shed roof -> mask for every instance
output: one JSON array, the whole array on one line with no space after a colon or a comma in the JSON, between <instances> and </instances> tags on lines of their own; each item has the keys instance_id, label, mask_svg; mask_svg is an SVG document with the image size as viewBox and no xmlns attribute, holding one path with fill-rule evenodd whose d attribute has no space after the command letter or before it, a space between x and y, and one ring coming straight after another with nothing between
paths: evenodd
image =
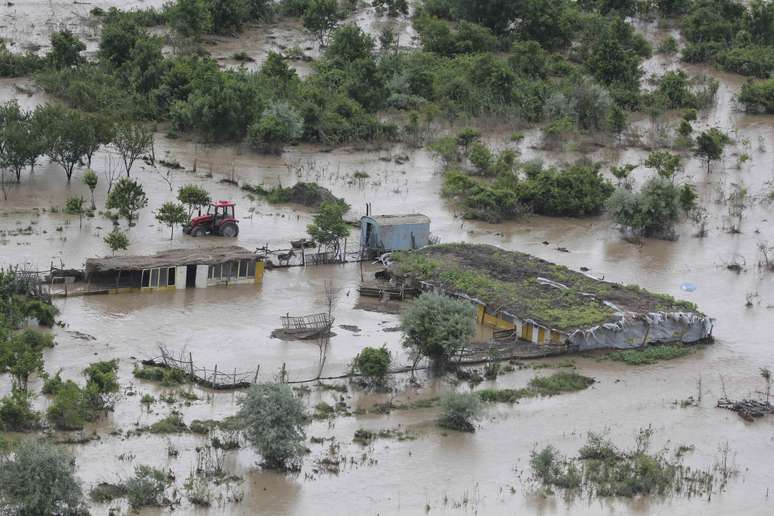
<instances>
[{"instance_id":1,"label":"shed roof","mask_svg":"<svg viewBox=\"0 0 774 516\"><path fill-rule=\"evenodd\" d=\"M373 220L378 224L382 226L399 225L422 224L429 224L430 220L428 217L422 214L407 214L403 215L384 215L366 216L362 218L369 218Z\"/></svg>"},{"instance_id":2,"label":"shed roof","mask_svg":"<svg viewBox=\"0 0 774 516\"><path fill-rule=\"evenodd\" d=\"M160 252L151 256L116 256L100 258L91 258L86 260L86 272L91 273L96 272L138 270L159 267L169 267L187 265L208 265L222 263L234 260L256 259L255 253L239 246L222 246L209 248L173 249Z\"/></svg>"}]
</instances>

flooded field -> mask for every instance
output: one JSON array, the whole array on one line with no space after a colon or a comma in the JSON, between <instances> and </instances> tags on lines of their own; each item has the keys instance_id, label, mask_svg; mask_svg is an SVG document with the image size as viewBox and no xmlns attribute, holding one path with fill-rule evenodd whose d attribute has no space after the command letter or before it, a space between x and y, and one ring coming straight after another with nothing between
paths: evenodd
<instances>
[{"instance_id":1,"label":"flooded field","mask_svg":"<svg viewBox=\"0 0 774 516\"><path fill-rule=\"evenodd\" d=\"M645 240L636 245L625 241L606 215L576 219L529 216L497 225L465 220L441 196L440 165L427 150L397 146L331 149L308 145L291 146L280 156L260 156L244 146L212 146L156 133L155 156L182 165L178 171L138 164L131 174L143 183L150 202L128 233L132 255L180 247L209 247L223 242L216 237L193 239L158 224L152 213L187 183L203 185L215 199L235 199L240 226L238 246L286 248L290 240L304 237L314 210L297 206L272 204L251 197L237 185L288 185L298 181L315 181L353 206L347 218L358 219L370 202L374 213L423 213L431 218L431 232L443 242L477 242L528 253L576 270L584 267L596 276L689 300L715 319L713 343L682 359L636 367L601 359L602 355L571 357L578 372L597 380L591 389L549 398L526 399L515 405L491 404L474 434L446 432L436 427L437 409L428 408L359 415L352 413L388 399L413 400L468 387L419 373L420 387L410 383L407 374L394 377L395 394L367 393L353 386L345 393L316 389L303 398L310 409L319 401L344 401L349 414L312 422L306 436L326 439L312 444L299 474L278 474L257 468L257 455L247 446L226 453L225 468L243 478L207 509L184 503L173 512L188 514L579 514L762 515L774 513L774 470L771 459L774 417L750 423L714 406L724 392L733 398L753 396L762 389L759 368L774 365L774 276L758 267L760 242L774 245L771 202L774 185L774 117L745 115L734 103L744 79L708 68L679 65L683 70L715 76L720 82L715 107L700 114L699 127L719 126L736 140L708 176L702 160L687 154L681 178L692 178L709 213L709 236L695 239L690 223L679 226L679 241ZM129 477L137 463L171 470L180 483L194 467L201 435L126 435L127 431L155 422L178 408L187 424L196 419L219 419L236 413L241 394L186 387L197 399L153 404L148 410L139 402L143 393L158 397L173 391L132 377L135 362L159 355L159 345L221 371L251 371L260 366L259 380L274 381L284 363L293 382L316 377L319 353L315 343L270 338L282 315L325 311L325 282L336 287L335 324L323 376L342 375L362 347L386 345L401 366L410 362L401 346L398 315L357 308L361 266L350 264L268 270L258 285L167 292L75 297L55 300L63 326L54 330L57 346L45 354L46 370L77 381L89 361L119 359L123 395L110 415L83 433L99 437L84 444L67 445L77 459L77 474L86 487ZM569 455L581 446L588 432L608 432L614 442L632 446L638 429L653 425L655 447L695 445L685 463L706 469L720 460L720 450L727 442L737 475L713 498L575 499L540 495L528 484L530 451L550 443ZM8 199L0 202L0 263L48 270L51 265L80 269L88 257L111 254L103 240L113 223L100 215L82 222L60 212L66 197L89 194L78 169L68 185L62 168L47 162L8 186ZM90 8L114 4L21 1L5 7L0 36L26 48L41 44L53 24L76 28L93 49L97 39L81 21ZM484 131L487 143L518 149L521 159L540 158L552 164L586 157L609 164L641 162L648 154L647 145L593 147L592 152L541 150L538 131L528 131L519 143L510 142L511 126ZM300 28L281 23L267 31L250 29L240 37L215 41L211 52L227 67L234 51L245 50L259 64L284 39L317 52L313 42L299 37ZM725 198L735 182L746 184L750 198L739 235L727 232ZM0 101L15 97L26 109L49 100L27 80L0 79ZM380 439L366 446L351 442L358 428L404 430L416 439ZM119 156L99 151L92 162L101 182L96 191L96 205L105 206L105 171L118 167ZM479 387L524 387L532 376L551 373L527 368L505 374ZM332 438L341 445L338 453L346 459L339 473L326 473L314 464L327 450ZM656 56L644 63L649 74L678 66L677 60ZM381 22L368 13L356 15L358 24L376 34ZM680 401L696 395L699 378L704 392L700 405L681 408ZM635 125L646 141L651 122L641 119ZM121 8L156 5L162 2L123 2ZM410 24L402 24L401 42L412 39ZM93 514L108 514L109 505L93 505ZM10 392L10 382L1 378L0 396ZM728 263L743 262L740 273L727 270ZM140 514L166 514L169 510L154 507ZM737 166L740 152L748 153L752 159ZM692 293L680 289L687 282L697 285ZM36 397L37 408L45 408L45 396ZM557 364L558 359L542 359L535 363ZM180 453L168 457L170 445Z\"/></svg>"}]
</instances>

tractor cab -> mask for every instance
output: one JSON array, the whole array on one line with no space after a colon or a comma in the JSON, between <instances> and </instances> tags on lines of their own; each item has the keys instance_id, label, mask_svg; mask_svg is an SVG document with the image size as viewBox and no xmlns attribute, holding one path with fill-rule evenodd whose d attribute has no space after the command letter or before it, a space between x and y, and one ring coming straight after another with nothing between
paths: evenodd
<instances>
[{"instance_id":1,"label":"tractor cab","mask_svg":"<svg viewBox=\"0 0 774 516\"><path fill-rule=\"evenodd\" d=\"M188 225L183 228L184 233L194 236L203 236L209 234L218 236L233 237L237 237L239 230L238 221L235 217L235 203L232 201L221 201L214 202L209 205L205 214L193 217Z\"/></svg>"}]
</instances>

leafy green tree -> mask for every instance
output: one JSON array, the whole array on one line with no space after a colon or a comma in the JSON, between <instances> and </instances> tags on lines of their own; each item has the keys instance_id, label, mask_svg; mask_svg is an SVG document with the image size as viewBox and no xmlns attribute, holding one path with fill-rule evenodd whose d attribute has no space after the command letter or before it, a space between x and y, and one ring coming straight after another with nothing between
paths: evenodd
<instances>
[{"instance_id":1,"label":"leafy green tree","mask_svg":"<svg viewBox=\"0 0 774 516\"><path fill-rule=\"evenodd\" d=\"M177 198L182 204L186 206L188 210L187 215L187 220L191 218L194 211L210 204L211 200L210 194L202 187L194 184L188 184L179 188Z\"/></svg>"},{"instance_id":2,"label":"leafy green tree","mask_svg":"<svg viewBox=\"0 0 774 516\"><path fill-rule=\"evenodd\" d=\"M629 181L629 177L632 171L638 167L634 164L627 164L619 166L611 166L611 173L618 181L618 186L623 188L630 189L631 187L631 182Z\"/></svg>"},{"instance_id":3,"label":"leafy green tree","mask_svg":"<svg viewBox=\"0 0 774 516\"><path fill-rule=\"evenodd\" d=\"M135 467L135 474L126 483L127 500L131 508L136 511L144 507L157 506L161 504L165 487L168 483L168 479L164 472L158 469L145 465L139 465Z\"/></svg>"},{"instance_id":4,"label":"leafy green tree","mask_svg":"<svg viewBox=\"0 0 774 516\"><path fill-rule=\"evenodd\" d=\"M153 146L153 132L142 124L136 123L121 123L116 129L113 141L114 145L121 155L126 170L127 178L130 177L130 171L135 161L145 153L150 152Z\"/></svg>"},{"instance_id":5,"label":"leafy green tree","mask_svg":"<svg viewBox=\"0 0 774 516\"><path fill-rule=\"evenodd\" d=\"M89 189L91 197L91 211L96 209L94 197L94 192L96 187L98 183L98 175L92 169L88 169L84 171L82 177L82 181Z\"/></svg>"},{"instance_id":6,"label":"leafy green tree","mask_svg":"<svg viewBox=\"0 0 774 516\"><path fill-rule=\"evenodd\" d=\"M325 52L325 57L330 60L342 64L348 64L363 59L370 58L375 46L373 38L369 35L361 30L357 25L352 24L348 24L339 27L332 33L329 44Z\"/></svg>"},{"instance_id":7,"label":"leafy green tree","mask_svg":"<svg viewBox=\"0 0 774 516\"><path fill-rule=\"evenodd\" d=\"M189 221L189 217L185 207L182 204L169 201L167 201L158 209L155 215L157 220L158 221L170 227L170 241L173 237L174 226L184 224Z\"/></svg>"},{"instance_id":8,"label":"leafy green tree","mask_svg":"<svg viewBox=\"0 0 774 516\"><path fill-rule=\"evenodd\" d=\"M39 119L46 132L42 135L45 141L46 153L53 162L57 163L64 169L68 182L70 181L75 167L89 151L92 139L89 122L85 116L77 111L58 105L48 104L36 111L34 116Z\"/></svg>"},{"instance_id":9,"label":"leafy green tree","mask_svg":"<svg viewBox=\"0 0 774 516\"><path fill-rule=\"evenodd\" d=\"M655 169L659 176L669 180L674 180L674 176L681 168L681 157L666 150L657 150L651 152L643 164L646 167Z\"/></svg>"},{"instance_id":10,"label":"leafy green tree","mask_svg":"<svg viewBox=\"0 0 774 516\"><path fill-rule=\"evenodd\" d=\"M744 105L746 110L751 112L774 113L774 78L760 81L749 81L743 84L738 99Z\"/></svg>"},{"instance_id":11,"label":"leafy green tree","mask_svg":"<svg viewBox=\"0 0 774 516\"><path fill-rule=\"evenodd\" d=\"M707 173L711 173L710 166L712 161L718 160L723 156L724 147L732 140L724 133L715 127L703 132L697 136L695 153L707 162Z\"/></svg>"},{"instance_id":12,"label":"leafy green tree","mask_svg":"<svg viewBox=\"0 0 774 516\"><path fill-rule=\"evenodd\" d=\"M438 424L442 427L460 431L474 432L475 428L473 424L474 420L479 419L483 410L481 401L478 395L474 393L465 393L449 392L442 396L440 401L441 409L441 417Z\"/></svg>"},{"instance_id":13,"label":"leafy green tree","mask_svg":"<svg viewBox=\"0 0 774 516\"><path fill-rule=\"evenodd\" d=\"M28 328L0 336L0 373L7 373L11 375L13 388L22 391L27 391L29 377L33 372L43 372L43 350L53 347L53 337L49 334L44 333Z\"/></svg>"},{"instance_id":14,"label":"leafy green tree","mask_svg":"<svg viewBox=\"0 0 774 516\"><path fill-rule=\"evenodd\" d=\"M262 456L266 467L278 469L299 469L305 449L304 445L305 435L303 426L306 420L303 405L287 384L257 384L249 389L245 398L239 401L240 409L237 417L247 440Z\"/></svg>"},{"instance_id":15,"label":"leafy green tree","mask_svg":"<svg viewBox=\"0 0 774 516\"><path fill-rule=\"evenodd\" d=\"M176 0L168 9L170 24L177 33L184 37L198 39L201 35L210 31L212 27L212 17L209 9L207 0Z\"/></svg>"},{"instance_id":16,"label":"leafy green tree","mask_svg":"<svg viewBox=\"0 0 774 516\"><path fill-rule=\"evenodd\" d=\"M241 31L244 24L249 18L251 9L248 0L207 0L212 19L212 30L217 33L224 34L237 33Z\"/></svg>"},{"instance_id":17,"label":"leafy green tree","mask_svg":"<svg viewBox=\"0 0 774 516\"><path fill-rule=\"evenodd\" d=\"M119 391L119 385L117 377L118 367L118 359L107 361L100 361L92 363L82 372L87 381L84 391L84 399L91 410L102 410L109 406L109 396Z\"/></svg>"},{"instance_id":18,"label":"leafy green tree","mask_svg":"<svg viewBox=\"0 0 774 516\"><path fill-rule=\"evenodd\" d=\"M401 326L403 333L403 345L415 354L414 367L420 359L426 357L441 364L447 362L466 345L475 332L475 309L471 303L441 295L424 293L413 302L401 316Z\"/></svg>"},{"instance_id":19,"label":"leafy green tree","mask_svg":"<svg viewBox=\"0 0 774 516\"><path fill-rule=\"evenodd\" d=\"M131 53L137 41L143 37L147 37L147 33L139 27L135 21L125 16L120 16L106 22L103 26L100 36L99 51L100 58L113 67L118 68L131 60Z\"/></svg>"},{"instance_id":20,"label":"leafy green tree","mask_svg":"<svg viewBox=\"0 0 774 516\"><path fill-rule=\"evenodd\" d=\"M312 224L308 225L307 230L308 234L317 242L327 247L334 247L337 251L339 240L349 235L350 229L343 219L343 215L348 211L349 207L345 203L336 201L327 201L320 204L319 212L314 218Z\"/></svg>"},{"instance_id":21,"label":"leafy green tree","mask_svg":"<svg viewBox=\"0 0 774 516\"><path fill-rule=\"evenodd\" d=\"M391 357L389 352L384 346L380 348L366 347L356 356L354 363L355 370L365 377L377 383L381 383L388 372L391 361Z\"/></svg>"},{"instance_id":22,"label":"leafy green tree","mask_svg":"<svg viewBox=\"0 0 774 516\"><path fill-rule=\"evenodd\" d=\"M75 463L74 458L62 449L44 440L30 440L23 441L13 449L13 455L8 455L0 459L0 505L14 514L22 516L33 515L78 514L82 509L82 491L74 473Z\"/></svg>"},{"instance_id":23,"label":"leafy green tree","mask_svg":"<svg viewBox=\"0 0 774 516\"><path fill-rule=\"evenodd\" d=\"M40 135L35 132L35 127L28 112L24 113L22 120L14 120L6 122L0 131L0 167L11 169L15 174L17 182L20 182L22 172L25 167L36 160L43 152Z\"/></svg>"},{"instance_id":24,"label":"leafy green tree","mask_svg":"<svg viewBox=\"0 0 774 516\"><path fill-rule=\"evenodd\" d=\"M146 195L141 185L137 182L128 178L121 178L112 189L107 198L106 207L109 209L116 209L121 216L125 217L130 225L135 217L136 213L141 209L148 205L148 201Z\"/></svg>"},{"instance_id":25,"label":"leafy green tree","mask_svg":"<svg viewBox=\"0 0 774 516\"><path fill-rule=\"evenodd\" d=\"M52 48L47 57L52 66L57 69L75 67L84 61L83 57L79 54L86 49L85 44L69 30L64 30L52 33L50 39Z\"/></svg>"},{"instance_id":26,"label":"leafy green tree","mask_svg":"<svg viewBox=\"0 0 774 516\"><path fill-rule=\"evenodd\" d=\"M118 228L114 228L109 234L105 236L104 241L108 246L111 249L113 256L117 250L127 250L129 243L128 237L125 232L122 231Z\"/></svg>"},{"instance_id":27,"label":"leafy green tree","mask_svg":"<svg viewBox=\"0 0 774 516\"><path fill-rule=\"evenodd\" d=\"M303 135L303 120L299 113L297 112L285 102L275 102L266 109L257 122L250 126L248 133L249 138L253 146L263 152L278 154L282 152L282 145L296 141Z\"/></svg>"},{"instance_id":28,"label":"leafy green tree","mask_svg":"<svg viewBox=\"0 0 774 516\"><path fill-rule=\"evenodd\" d=\"M329 34L333 31L338 24L340 17L336 0L310 0L303 16L303 26L316 36L321 46L324 46Z\"/></svg>"},{"instance_id":29,"label":"leafy green tree","mask_svg":"<svg viewBox=\"0 0 774 516\"><path fill-rule=\"evenodd\" d=\"M484 175L488 175L493 166L494 162L494 158L490 149L487 145L482 143L483 142L475 141L470 147L468 158L475 168L478 173Z\"/></svg>"},{"instance_id":30,"label":"leafy green tree","mask_svg":"<svg viewBox=\"0 0 774 516\"><path fill-rule=\"evenodd\" d=\"M603 208L605 202L614 190L613 185L601 175L600 164L580 162L560 170L553 168L544 168L539 164L526 167L526 179L518 183L514 191L521 203L530 206L535 213L552 216L585 216L599 213Z\"/></svg>"}]
</instances>

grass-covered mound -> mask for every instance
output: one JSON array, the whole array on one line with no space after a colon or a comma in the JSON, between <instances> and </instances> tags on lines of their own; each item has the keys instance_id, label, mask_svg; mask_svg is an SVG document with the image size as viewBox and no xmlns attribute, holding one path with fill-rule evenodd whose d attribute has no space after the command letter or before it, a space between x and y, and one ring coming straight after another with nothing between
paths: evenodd
<instances>
[{"instance_id":1,"label":"grass-covered mound","mask_svg":"<svg viewBox=\"0 0 774 516\"><path fill-rule=\"evenodd\" d=\"M693 303L676 300L670 296L650 293L636 286L628 286L597 280L569 269L523 253L503 250L493 246L458 243L430 246L411 252L394 253L392 271L399 277L430 282L452 293L460 293L506 311L522 319L531 319L550 328L563 331L590 327L615 320L616 311L610 304L626 311L638 313L680 311L697 311Z\"/></svg>"},{"instance_id":2,"label":"grass-covered mound","mask_svg":"<svg viewBox=\"0 0 774 516\"><path fill-rule=\"evenodd\" d=\"M344 200L335 196L327 189L313 182L299 182L289 187L278 186L268 189L260 185L253 186L249 185L244 185L242 189L258 196L264 197L268 202L276 204L289 203L300 204L304 206L314 207L318 207L325 202L334 202L345 204Z\"/></svg>"}]
</instances>

